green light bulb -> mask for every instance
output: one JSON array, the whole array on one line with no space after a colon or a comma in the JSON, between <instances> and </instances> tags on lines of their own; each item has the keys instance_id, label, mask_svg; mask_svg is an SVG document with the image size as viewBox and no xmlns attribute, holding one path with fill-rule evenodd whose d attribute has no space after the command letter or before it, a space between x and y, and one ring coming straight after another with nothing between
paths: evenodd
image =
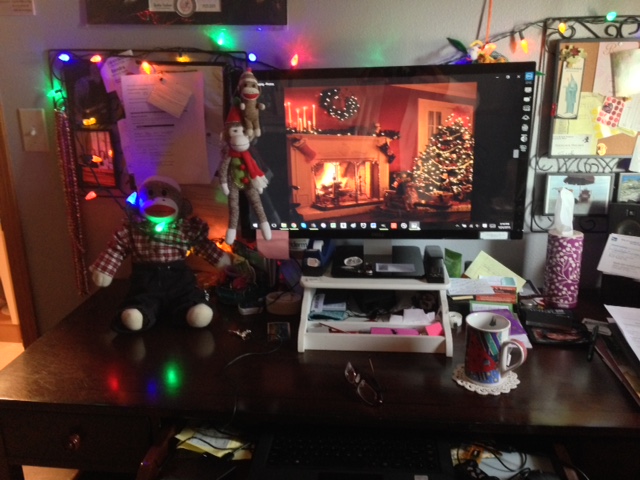
<instances>
[{"instance_id":1,"label":"green light bulb","mask_svg":"<svg viewBox=\"0 0 640 480\"><path fill-rule=\"evenodd\" d=\"M617 16L617 12L613 11L607 13L606 17L605 17L607 21L611 22L615 20Z\"/></svg>"},{"instance_id":2,"label":"green light bulb","mask_svg":"<svg viewBox=\"0 0 640 480\"><path fill-rule=\"evenodd\" d=\"M171 362L166 365L164 371L164 380L165 386L168 391L175 391L180 388L183 382L183 375L181 371L180 367L176 362Z\"/></svg>"}]
</instances>

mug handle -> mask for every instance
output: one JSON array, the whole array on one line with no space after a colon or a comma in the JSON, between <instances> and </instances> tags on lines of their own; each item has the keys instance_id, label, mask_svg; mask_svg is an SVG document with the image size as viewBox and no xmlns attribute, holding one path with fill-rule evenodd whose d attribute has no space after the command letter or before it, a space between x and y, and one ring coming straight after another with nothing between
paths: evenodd
<instances>
[{"instance_id":1,"label":"mug handle","mask_svg":"<svg viewBox=\"0 0 640 480\"><path fill-rule=\"evenodd\" d=\"M504 374L521 366L525 361L527 357L527 349L523 342L515 339L510 339L502 343L502 345L499 362L501 374ZM517 353L517 357L515 361L511 361L511 354L514 349Z\"/></svg>"}]
</instances>

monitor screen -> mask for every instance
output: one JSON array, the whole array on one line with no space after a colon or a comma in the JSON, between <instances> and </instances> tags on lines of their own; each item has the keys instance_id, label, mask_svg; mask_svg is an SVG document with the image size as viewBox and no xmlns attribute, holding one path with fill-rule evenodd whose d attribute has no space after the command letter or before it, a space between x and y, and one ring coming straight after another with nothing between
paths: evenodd
<instances>
[{"instance_id":1,"label":"monitor screen","mask_svg":"<svg viewBox=\"0 0 640 480\"><path fill-rule=\"evenodd\" d=\"M261 133L250 150L270 180L262 195L262 201L272 230L286 230L294 237L334 238L517 239L523 235L527 172L531 137L535 62L517 63L254 71L261 86L260 102L266 107L260 113ZM257 229L259 224L252 213L246 216L248 228Z\"/></svg>"}]
</instances>

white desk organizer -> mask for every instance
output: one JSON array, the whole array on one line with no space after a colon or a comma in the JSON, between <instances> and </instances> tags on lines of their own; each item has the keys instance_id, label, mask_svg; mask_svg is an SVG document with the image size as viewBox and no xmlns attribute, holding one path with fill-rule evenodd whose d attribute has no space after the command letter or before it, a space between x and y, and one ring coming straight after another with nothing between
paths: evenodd
<instances>
[{"instance_id":1,"label":"white desk organizer","mask_svg":"<svg viewBox=\"0 0 640 480\"><path fill-rule=\"evenodd\" d=\"M300 280L304 290L301 307L301 318L298 336L298 351L313 350L380 351L399 352L442 353L451 358L453 351L452 336L446 292L450 282L445 272L445 283L439 284L427 283L424 279L360 278L335 278L327 274L318 277L304 276ZM377 323L373 325L361 318L352 318L340 321L309 321L308 318L316 291L328 289L361 290L438 291L440 307L438 313L438 320L442 322L444 336L434 336L420 335L416 336L356 334L348 333L328 333L325 328L318 328L319 322L347 332L357 332L365 328L376 326L392 328L412 328L424 333L424 325L415 326L405 323Z\"/></svg>"}]
</instances>

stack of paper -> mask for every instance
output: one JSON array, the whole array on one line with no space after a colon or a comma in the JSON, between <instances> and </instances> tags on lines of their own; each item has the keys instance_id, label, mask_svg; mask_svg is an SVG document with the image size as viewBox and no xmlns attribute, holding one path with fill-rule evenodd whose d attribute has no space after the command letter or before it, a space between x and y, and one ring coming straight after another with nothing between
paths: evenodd
<instances>
[{"instance_id":1,"label":"stack of paper","mask_svg":"<svg viewBox=\"0 0 640 480\"><path fill-rule=\"evenodd\" d=\"M610 336L601 336L597 339L595 348L605 363L612 371L630 393L636 402L640 405L640 309L605 305L611 316L609 328L611 332Z\"/></svg>"}]
</instances>

